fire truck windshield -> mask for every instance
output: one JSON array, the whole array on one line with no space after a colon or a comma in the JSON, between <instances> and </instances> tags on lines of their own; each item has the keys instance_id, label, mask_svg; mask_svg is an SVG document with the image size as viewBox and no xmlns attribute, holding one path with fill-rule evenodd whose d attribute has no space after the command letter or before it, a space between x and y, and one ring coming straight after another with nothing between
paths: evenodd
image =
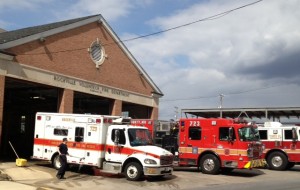
<instances>
[{"instance_id":1,"label":"fire truck windshield","mask_svg":"<svg viewBox=\"0 0 300 190\"><path fill-rule=\"evenodd\" d=\"M241 141L258 141L260 140L259 135L258 129L255 127L251 126L248 126L238 129L239 137Z\"/></svg>"},{"instance_id":2,"label":"fire truck windshield","mask_svg":"<svg viewBox=\"0 0 300 190\"><path fill-rule=\"evenodd\" d=\"M152 139L150 133L148 129L136 129L132 128L128 130L129 139L131 147L132 146L139 146L152 145Z\"/></svg>"}]
</instances>

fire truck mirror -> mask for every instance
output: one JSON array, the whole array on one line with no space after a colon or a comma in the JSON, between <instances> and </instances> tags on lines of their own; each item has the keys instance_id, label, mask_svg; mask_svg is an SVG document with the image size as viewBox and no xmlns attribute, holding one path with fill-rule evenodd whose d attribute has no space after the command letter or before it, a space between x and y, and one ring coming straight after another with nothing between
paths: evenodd
<instances>
[{"instance_id":1,"label":"fire truck mirror","mask_svg":"<svg viewBox=\"0 0 300 190\"><path fill-rule=\"evenodd\" d=\"M292 137L293 141L297 141L298 140L298 136L297 133L296 128L292 128Z\"/></svg>"},{"instance_id":2,"label":"fire truck mirror","mask_svg":"<svg viewBox=\"0 0 300 190\"><path fill-rule=\"evenodd\" d=\"M119 143L120 135L120 131L119 130L115 130L115 135L114 142L117 146Z\"/></svg>"},{"instance_id":3,"label":"fire truck mirror","mask_svg":"<svg viewBox=\"0 0 300 190\"><path fill-rule=\"evenodd\" d=\"M229 134L228 141L233 141L233 132L234 134L233 129L231 126L228 130L229 130Z\"/></svg>"}]
</instances>

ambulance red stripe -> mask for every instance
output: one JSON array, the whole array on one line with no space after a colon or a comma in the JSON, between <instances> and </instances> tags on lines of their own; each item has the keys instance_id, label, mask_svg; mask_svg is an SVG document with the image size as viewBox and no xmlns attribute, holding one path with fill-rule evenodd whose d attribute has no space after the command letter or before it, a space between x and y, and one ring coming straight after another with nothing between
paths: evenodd
<instances>
[{"instance_id":1,"label":"ambulance red stripe","mask_svg":"<svg viewBox=\"0 0 300 190\"><path fill-rule=\"evenodd\" d=\"M119 154L130 155L136 153L141 153L147 155L152 156L158 159L160 158L160 156L155 154L149 153L145 151L142 151L130 148L121 147L109 145L106 145L106 149L104 144L91 143L87 143L79 142L68 141L67 146L68 144L69 149L91 150L98 151L102 151L106 150L107 152L110 148L114 153L121 153ZM52 146L57 147L61 142L61 140L53 140L49 139L35 138L34 141L34 145ZM116 152L116 148L118 151Z\"/></svg>"}]
</instances>

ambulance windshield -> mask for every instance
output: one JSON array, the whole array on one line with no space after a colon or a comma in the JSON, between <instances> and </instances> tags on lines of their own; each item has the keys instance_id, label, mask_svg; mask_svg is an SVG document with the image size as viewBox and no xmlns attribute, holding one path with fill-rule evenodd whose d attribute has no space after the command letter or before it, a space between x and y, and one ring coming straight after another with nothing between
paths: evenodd
<instances>
[{"instance_id":1,"label":"ambulance windshield","mask_svg":"<svg viewBox=\"0 0 300 190\"><path fill-rule=\"evenodd\" d=\"M131 147L132 146L139 146L152 145L152 140L148 129L141 129L137 128L137 129L132 128L128 130L128 133Z\"/></svg>"},{"instance_id":2,"label":"ambulance windshield","mask_svg":"<svg viewBox=\"0 0 300 190\"><path fill-rule=\"evenodd\" d=\"M239 137L241 141L258 141L260 140L259 135L258 129L256 127L250 126L246 126L248 127L245 127L238 129Z\"/></svg>"}]
</instances>

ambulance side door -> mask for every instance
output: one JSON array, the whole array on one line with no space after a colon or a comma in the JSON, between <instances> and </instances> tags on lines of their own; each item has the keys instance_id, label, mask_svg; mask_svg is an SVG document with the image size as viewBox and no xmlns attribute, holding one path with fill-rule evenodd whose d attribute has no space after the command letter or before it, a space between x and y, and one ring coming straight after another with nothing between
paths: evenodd
<instances>
[{"instance_id":1,"label":"ambulance side door","mask_svg":"<svg viewBox=\"0 0 300 190\"><path fill-rule=\"evenodd\" d=\"M126 143L130 143L128 142L126 142L125 130L118 128L113 128L109 134L108 132L109 136L107 138L107 144L108 142L109 146L107 146L107 149L105 153L105 157L107 161L118 162L123 162L128 155L128 152L125 152L127 149L123 147L126 147Z\"/></svg>"},{"instance_id":2,"label":"ambulance side door","mask_svg":"<svg viewBox=\"0 0 300 190\"><path fill-rule=\"evenodd\" d=\"M101 152L103 152L104 146L100 141L100 136L98 135L101 135L100 130L99 132L100 128L99 125L95 124L87 124L85 136L85 149L84 158L85 158L84 162L87 163L97 166L100 164L98 163L101 156Z\"/></svg>"},{"instance_id":3,"label":"ambulance side door","mask_svg":"<svg viewBox=\"0 0 300 190\"><path fill-rule=\"evenodd\" d=\"M70 136L71 136L69 141L68 144L68 151L71 156L67 158L69 162L79 163L81 157L82 158L83 158L85 154L85 134L86 124L84 123L75 123L71 125L73 125L69 131L71 133Z\"/></svg>"}]
</instances>

